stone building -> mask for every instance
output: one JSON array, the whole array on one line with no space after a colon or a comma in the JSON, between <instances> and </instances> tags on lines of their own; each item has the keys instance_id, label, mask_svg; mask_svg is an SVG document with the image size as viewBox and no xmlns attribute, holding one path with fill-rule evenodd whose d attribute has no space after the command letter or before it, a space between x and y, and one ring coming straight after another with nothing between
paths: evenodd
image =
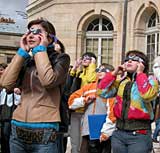
<instances>
[{"instance_id":1,"label":"stone building","mask_svg":"<svg viewBox=\"0 0 160 153\"><path fill-rule=\"evenodd\" d=\"M19 43L20 38L22 35L26 30L27 20L27 16L26 11L25 9L28 4L28 0L23 1L21 0L12 0L14 1L6 0L0 0L0 62L5 62L9 63L11 60L17 49L18 49Z\"/></svg>"},{"instance_id":2,"label":"stone building","mask_svg":"<svg viewBox=\"0 0 160 153\"><path fill-rule=\"evenodd\" d=\"M54 24L57 32L57 36L64 44L67 52L71 57L73 65L75 59L76 59L83 53L87 51L93 52L97 55L98 59L98 64L105 62L112 64L115 66L119 64L122 60L126 51L133 49L137 49L142 51L148 55L150 62L150 68L151 68L153 59L160 54L160 17L160 0L29 0L29 4L27 8L28 20L31 20L39 17L43 17L50 21Z\"/></svg>"},{"instance_id":3,"label":"stone building","mask_svg":"<svg viewBox=\"0 0 160 153\"><path fill-rule=\"evenodd\" d=\"M19 44L20 36L21 38L22 34L15 33L1 32L0 33L0 63L2 62L9 63L11 60L16 51L17 51Z\"/></svg>"}]
</instances>

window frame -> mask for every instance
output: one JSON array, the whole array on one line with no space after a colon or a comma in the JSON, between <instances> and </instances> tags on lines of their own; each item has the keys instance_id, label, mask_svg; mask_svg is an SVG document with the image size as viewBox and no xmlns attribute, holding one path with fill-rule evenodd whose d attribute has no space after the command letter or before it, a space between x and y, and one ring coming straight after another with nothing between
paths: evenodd
<instances>
[{"instance_id":1,"label":"window frame","mask_svg":"<svg viewBox=\"0 0 160 153\"><path fill-rule=\"evenodd\" d=\"M145 42L146 46L145 44L146 48L145 46L146 53L148 57L149 61L149 73L153 74L151 73L153 73L152 67L153 65L153 61L149 60L152 59L152 58L153 57L149 56L153 54L150 50L150 52L148 52L148 46L150 46L151 48L152 43L148 44L148 40L147 42L149 36L153 37L151 36L155 35L154 48L154 53L153 58L153 60L156 56L160 55L160 38L159 38L159 42L156 41L158 41L157 38L158 37L160 37L160 30L158 28L159 19L158 14L155 10L149 18L148 17L148 22L146 24L146 35ZM148 23L152 21L151 20L153 21L153 18L152 18L155 13L156 13L155 18L155 26L149 26L150 23Z\"/></svg>"},{"instance_id":2,"label":"window frame","mask_svg":"<svg viewBox=\"0 0 160 153\"><path fill-rule=\"evenodd\" d=\"M113 41L113 31L114 31L113 25L112 23L108 18L102 17L98 17L100 18L96 18L89 23L88 26L86 29L85 38L84 45L85 53L87 50L87 40L90 39L97 39L98 43L96 44L98 44L97 59L97 64L99 65L101 64L103 59L101 58L103 57L101 53L102 53L102 39L112 39L112 43ZM100 30L96 31L87 31L87 28L88 28L90 24L92 24L93 21L97 19L99 19L99 27L98 29ZM102 31L102 20L107 20L109 26L109 24L112 24L111 26L111 30L112 28L113 30L107 31L108 30ZM108 63L111 64L113 63L113 55L112 58L112 63ZM112 46L112 53L113 51L113 44ZM108 51L108 48L107 49Z\"/></svg>"}]
</instances>

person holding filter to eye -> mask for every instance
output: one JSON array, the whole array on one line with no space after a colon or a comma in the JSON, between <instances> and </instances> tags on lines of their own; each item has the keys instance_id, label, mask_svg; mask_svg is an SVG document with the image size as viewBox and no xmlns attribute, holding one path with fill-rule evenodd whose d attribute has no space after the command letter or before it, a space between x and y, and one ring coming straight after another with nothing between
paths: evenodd
<instances>
[{"instance_id":1,"label":"person holding filter to eye","mask_svg":"<svg viewBox=\"0 0 160 153\"><path fill-rule=\"evenodd\" d=\"M114 100L116 99L112 98L108 99L102 98L96 95L97 86L100 80L104 77L106 73L114 70L113 66L106 63L102 63L96 70L97 76L97 80L93 82L83 86L83 87L71 94L71 95L68 102L69 104L69 108L73 110L75 110L78 108L83 108L85 109L84 114L81 120L82 124L81 125L81 129L82 141L80 149L80 153L111 153L111 144L110 137L115 129L115 118L113 112ZM103 125L101 129L101 134L99 138L99 139L94 140L90 140L89 135L90 135L88 119L88 116L93 114L106 115L106 120L103 124Z\"/></svg>"},{"instance_id":2,"label":"person holding filter to eye","mask_svg":"<svg viewBox=\"0 0 160 153\"><path fill-rule=\"evenodd\" d=\"M76 60L75 64L74 64L72 69L71 69L69 77L71 78L72 76L73 80L70 87L70 94L84 86L95 81L96 79L96 71L95 73L96 65L96 56L94 53L90 52L85 52L80 58ZM80 149L81 141L80 129L81 125L81 118L84 112L84 109L82 108L74 110L71 111L71 124L70 128L71 146L71 153L79 153Z\"/></svg>"},{"instance_id":3,"label":"person holding filter to eye","mask_svg":"<svg viewBox=\"0 0 160 153\"><path fill-rule=\"evenodd\" d=\"M37 19L29 22L28 27L28 32L21 37L20 43L20 47L17 53L13 58L11 62L1 77L1 81L2 87L6 88L7 91L13 90L14 87L19 87L21 91L21 100L15 111L14 111L11 123L12 125L12 132L10 138L10 147L11 153L46 153L58 153L57 142L57 132L59 129L60 115L59 111L60 99L60 89L61 85L65 82L69 67L70 63L70 57L66 54L60 54L55 51L53 44L54 40L52 36L56 34L54 26L48 21L41 19ZM33 56L30 56L29 52L31 52Z\"/></svg>"},{"instance_id":4,"label":"person holding filter to eye","mask_svg":"<svg viewBox=\"0 0 160 153\"><path fill-rule=\"evenodd\" d=\"M107 73L101 81L98 86L98 90L97 94L105 98L110 98L108 97L116 96L116 100L114 108L114 113L116 117L116 130L113 132L111 140L111 145L114 153L150 153L152 149L151 126L151 121L149 121L153 119L153 112L151 104L151 101L157 97L158 89L158 84L157 80L153 76L149 77L148 74L148 58L144 53L137 50L132 50L127 52L125 60L123 64L116 67L114 71ZM123 73L127 75L124 76L118 81L117 76Z\"/></svg>"}]
</instances>

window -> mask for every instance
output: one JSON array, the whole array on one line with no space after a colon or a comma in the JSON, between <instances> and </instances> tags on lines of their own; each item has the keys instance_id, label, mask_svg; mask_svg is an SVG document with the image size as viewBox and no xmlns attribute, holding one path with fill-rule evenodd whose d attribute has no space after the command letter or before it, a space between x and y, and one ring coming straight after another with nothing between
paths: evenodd
<instances>
[{"instance_id":1,"label":"window","mask_svg":"<svg viewBox=\"0 0 160 153\"><path fill-rule=\"evenodd\" d=\"M159 21L158 15L155 11L150 18L148 24L148 28L155 27Z\"/></svg>"},{"instance_id":2,"label":"window","mask_svg":"<svg viewBox=\"0 0 160 153\"><path fill-rule=\"evenodd\" d=\"M146 49L147 55L149 59L149 72L152 72L153 61L156 56L160 55L160 51L159 48L160 44L159 37L160 31L158 29L157 25L159 22L159 18L157 12L155 11L150 17L147 24L146 39L147 45Z\"/></svg>"},{"instance_id":3,"label":"window","mask_svg":"<svg viewBox=\"0 0 160 153\"><path fill-rule=\"evenodd\" d=\"M94 52L97 57L97 61L99 66L102 63L106 63L113 64L113 31L114 29L112 24L110 20L106 18L98 18L96 19L95 19L90 23L89 24L86 31L86 42L85 46L86 52Z\"/></svg>"}]
</instances>

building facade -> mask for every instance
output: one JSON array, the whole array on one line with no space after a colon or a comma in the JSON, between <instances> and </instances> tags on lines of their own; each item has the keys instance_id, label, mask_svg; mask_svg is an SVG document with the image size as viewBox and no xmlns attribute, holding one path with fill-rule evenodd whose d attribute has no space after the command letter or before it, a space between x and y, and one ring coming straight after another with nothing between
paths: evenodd
<instances>
[{"instance_id":1,"label":"building facade","mask_svg":"<svg viewBox=\"0 0 160 153\"><path fill-rule=\"evenodd\" d=\"M26 9L25 9L28 4L28 0L23 1L21 0L16 0L16 4L15 1L5 0L1 0L0 3L0 62L2 62L9 63L11 60L17 49L18 49L19 43L20 38L25 31L26 33L27 18Z\"/></svg>"},{"instance_id":2,"label":"building facade","mask_svg":"<svg viewBox=\"0 0 160 153\"><path fill-rule=\"evenodd\" d=\"M160 0L29 0L27 8L28 20L37 19L35 18L43 17L53 23L56 29L56 34L58 38L65 44L66 51L71 57L71 63L73 64L75 60L81 56L84 52L89 51L93 52L97 55L98 59L97 64L105 62L112 64L115 66L121 63L124 57L125 52L129 50L136 49L140 50L147 54L149 58L150 62L150 69L151 71L152 63L153 59L160 54L160 17Z\"/></svg>"}]
</instances>

